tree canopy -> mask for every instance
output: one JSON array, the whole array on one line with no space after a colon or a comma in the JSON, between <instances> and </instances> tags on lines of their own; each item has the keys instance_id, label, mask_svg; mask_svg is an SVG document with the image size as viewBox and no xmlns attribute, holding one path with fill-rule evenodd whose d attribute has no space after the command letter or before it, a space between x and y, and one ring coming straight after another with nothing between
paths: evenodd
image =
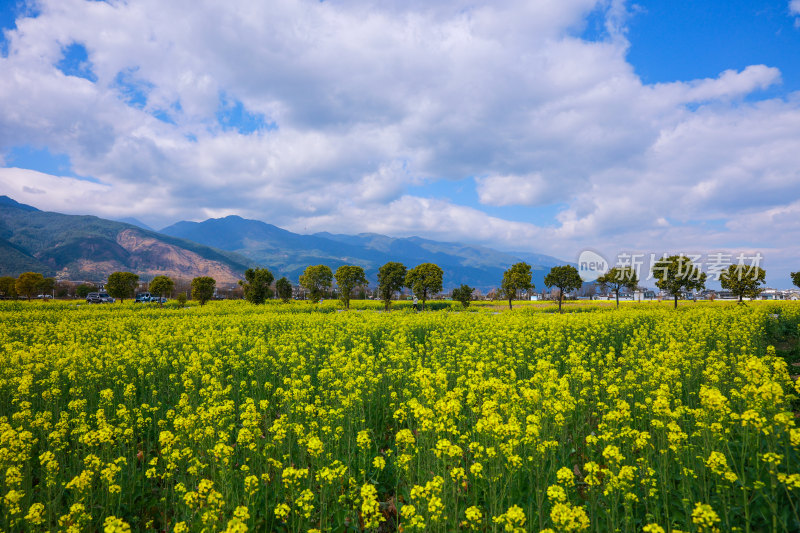
<instances>
[{"instance_id":1,"label":"tree canopy","mask_svg":"<svg viewBox=\"0 0 800 533\"><path fill-rule=\"evenodd\" d=\"M741 264L734 265L732 264L720 274L720 283L722 288L731 292L734 296L738 297L739 303L743 303L743 297L756 298L763 290L763 285L765 281L765 270L756 266L748 266Z\"/></svg>"},{"instance_id":2,"label":"tree canopy","mask_svg":"<svg viewBox=\"0 0 800 533\"><path fill-rule=\"evenodd\" d=\"M311 265L306 268L299 279L299 284L309 291L311 299L314 303L319 302L322 297L324 289L329 289L332 285L333 274L330 268L326 265Z\"/></svg>"},{"instance_id":3,"label":"tree canopy","mask_svg":"<svg viewBox=\"0 0 800 533\"><path fill-rule=\"evenodd\" d=\"M291 300L292 296L292 284L285 276L276 281L276 286L277 296L281 299L283 303L287 303Z\"/></svg>"},{"instance_id":4,"label":"tree canopy","mask_svg":"<svg viewBox=\"0 0 800 533\"><path fill-rule=\"evenodd\" d=\"M263 304L266 300L272 296L271 285L274 279L274 275L266 268L250 268L245 271L245 281L240 280L238 285L243 286L244 296L247 301L254 304Z\"/></svg>"},{"instance_id":5,"label":"tree canopy","mask_svg":"<svg viewBox=\"0 0 800 533\"><path fill-rule=\"evenodd\" d=\"M44 281L44 277L42 274L34 272L24 272L15 280L15 290L18 295L25 297L29 300L38 294L39 288Z\"/></svg>"},{"instance_id":6,"label":"tree canopy","mask_svg":"<svg viewBox=\"0 0 800 533\"><path fill-rule=\"evenodd\" d=\"M509 309L512 309L512 302L516 297L518 290L529 290L535 287L531 281L532 277L531 266L524 262L518 262L504 272L501 284L501 289L504 295L508 300L509 304Z\"/></svg>"},{"instance_id":7,"label":"tree canopy","mask_svg":"<svg viewBox=\"0 0 800 533\"><path fill-rule=\"evenodd\" d=\"M195 277L191 283L191 291L192 299L199 301L202 306L213 297L216 286L216 281L211 277L203 276L201 277Z\"/></svg>"},{"instance_id":8,"label":"tree canopy","mask_svg":"<svg viewBox=\"0 0 800 533\"><path fill-rule=\"evenodd\" d=\"M336 280L340 295L340 300L348 310L353 289L358 286L366 285L367 281L365 273L362 267L353 265L343 265L337 268L334 276Z\"/></svg>"},{"instance_id":9,"label":"tree canopy","mask_svg":"<svg viewBox=\"0 0 800 533\"><path fill-rule=\"evenodd\" d=\"M704 288L707 275L699 270L701 269L692 263L691 259L682 255L673 255L655 262L652 268L653 276L657 279L656 286L674 297L674 307L677 308L678 298L683 291L699 290Z\"/></svg>"},{"instance_id":10,"label":"tree canopy","mask_svg":"<svg viewBox=\"0 0 800 533\"><path fill-rule=\"evenodd\" d=\"M424 310L426 301L429 295L435 294L442 290L443 271L440 267L432 263L423 263L414 268L407 271L405 283L422 302L422 309Z\"/></svg>"},{"instance_id":11,"label":"tree canopy","mask_svg":"<svg viewBox=\"0 0 800 533\"><path fill-rule=\"evenodd\" d=\"M619 294L622 289L626 288L632 291L635 290L639 282L636 270L631 266L620 266L611 269L596 280L599 285L605 290L610 290L614 292L616 297L616 306L619 307Z\"/></svg>"},{"instance_id":12,"label":"tree canopy","mask_svg":"<svg viewBox=\"0 0 800 533\"><path fill-rule=\"evenodd\" d=\"M109 275L108 280L105 286L109 295L124 302L124 298L130 298L134 297L134 293L139 281L139 275L129 272L115 272Z\"/></svg>"},{"instance_id":13,"label":"tree canopy","mask_svg":"<svg viewBox=\"0 0 800 533\"><path fill-rule=\"evenodd\" d=\"M392 297L404 287L407 270L403 264L398 262L388 262L379 268L378 277L378 291L381 299L384 303L386 311L389 311L391 303Z\"/></svg>"},{"instance_id":14,"label":"tree canopy","mask_svg":"<svg viewBox=\"0 0 800 533\"><path fill-rule=\"evenodd\" d=\"M159 296L159 304L161 304L161 298L165 298L170 297L174 289L175 283L169 276L161 275L153 278L149 285L149 290L151 293Z\"/></svg>"},{"instance_id":15,"label":"tree canopy","mask_svg":"<svg viewBox=\"0 0 800 533\"><path fill-rule=\"evenodd\" d=\"M38 286L38 293L45 295L52 295L53 292L56 286L56 279L51 277L47 277L42 279Z\"/></svg>"},{"instance_id":16,"label":"tree canopy","mask_svg":"<svg viewBox=\"0 0 800 533\"><path fill-rule=\"evenodd\" d=\"M471 302L472 296L475 289L463 283L461 286L457 288L452 291L452 298L455 300L460 302L464 308L468 308Z\"/></svg>"},{"instance_id":17,"label":"tree canopy","mask_svg":"<svg viewBox=\"0 0 800 533\"><path fill-rule=\"evenodd\" d=\"M793 272L792 274L791 272L791 277L792 281L795 286L800 287L800 272Z\"/></svg>"},{"instance_id":18,"label":"tree canopy","mask_svg":"<svg viewBox=\"0 0 800 533\"><path fill-rule=\"evenodd\" d=\"M15 286L16 284L16 278L9 276L0 277L0 296L7 298L16 298L17 294Z\"/></svg>"},{"instance_id":19,"label":"tree canopy","mask_svg":"<svg viewBox=\"0 0 800 533\"><path fill-rule=\"evenodd\" d=\"M564 293L567 292L580 289L583 283L578 271L573 265L564 265L552 267L550 271L547 275L544 280L545 285L549 287L556 286L559 290L559 313L563 313L562 306Z\"/></svg>"}]
</instances>

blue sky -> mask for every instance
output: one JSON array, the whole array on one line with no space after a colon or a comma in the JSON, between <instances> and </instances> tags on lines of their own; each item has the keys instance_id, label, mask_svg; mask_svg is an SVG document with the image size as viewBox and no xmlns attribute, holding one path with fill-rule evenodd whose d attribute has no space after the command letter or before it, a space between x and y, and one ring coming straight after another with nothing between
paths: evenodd
<instances>
[{"instance_id":1,"label":"blue sky","mask_svg":"<svg viewBox=\"0 0 800 533\"><path fill-rule=\"evenodd\" d=\"M574 260L581 250L663 252L762 251L777 281L800 262L792 243L800 240L800 60L800 0L762 2L573 0L552 3L500 0L493 2L349 1L276 0L270 3L177 0L166 5L155 0L104 3L79 0L41 0L34 9L22 1L0 0L0 193L45 209L120 218L135 217L154 227L231 214L267 221L296 231L370 232L468 242L509 250L530 250Z\"/></svg>"},{"instance_id":2,"label":"blue sky","mask_svg":"<svg viewBox=\"0 0 800 533\"><path fill-rule=\"evenodd\" d=\"M655 0L641 3L631 16L627 36L631 43L628 59L644 83L654 83L714 77L726 69L741 70L749 65L763 64L779 68L782 76L782 84L755 94L754 98L785 95L800 88L800 63L797 59L800 48L800 35L786 1L770 1L734 0L721 1L705 0Z\"/></svg>"}]
</instances>

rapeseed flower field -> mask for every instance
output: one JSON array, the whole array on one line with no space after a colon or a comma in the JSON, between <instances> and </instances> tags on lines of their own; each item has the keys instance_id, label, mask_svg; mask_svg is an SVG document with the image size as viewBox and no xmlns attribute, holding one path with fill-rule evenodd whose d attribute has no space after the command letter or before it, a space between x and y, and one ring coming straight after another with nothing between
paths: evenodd
<instances>
[{"instance_id":1,"label":"rapeseed flower field","mask_svg":"<svg viewBox=\"0 0 800 533\"><path fill-rule=\"evenodd\" d=\"M356 301L349 312L337 312L335 303L251 306L242 302L213 302L203 307L81 306L65 303L0 302L0 529L7 531L355 531L630 532L800 531L800 431L795 418L800 392L787 363L768 343L777 334L797 335L800 313L798 304L691 304L674 311L662 305L628 305L619 310L588 305L561 316L529 305L507 313L477 306L468 312L380 312Z\"/></svg>"}]
</instances>

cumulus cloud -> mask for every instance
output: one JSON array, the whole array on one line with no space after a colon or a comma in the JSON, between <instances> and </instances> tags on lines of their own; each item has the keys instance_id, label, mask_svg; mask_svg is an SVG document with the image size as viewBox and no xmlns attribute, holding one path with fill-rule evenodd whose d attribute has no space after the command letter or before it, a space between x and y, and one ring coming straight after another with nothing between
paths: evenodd
<instances>
[{"instance_id":1,"label":"cumulus cloud","mask_svg":"<svg viewBox=\"0 0 800 533\"><path fill-rule=\"evenodd\" d=\"M545 233L535 225L521 222L510 222L501 218L491 216L477 209L454 204L445 200L405 195L386 204L378 214L374 209L354 207L334 214L308 217L303 222L303 228L295 227L296 230L317 231L324 231L332 228L363 227L364 231L401 236L425 235L434 239L448 241L491 242L497 238L510 242L516 239L525 242L534 242Z\"/></svg>"},{"instance_id":2,"label":"cumulus cloud","mask_svg":"<svg viewBox=\"0 0 800 533\"><path fill-rule=\"evenodd\" d=\"M43 210L53 210L61 207L66 203L78 203L86 205L92 205L112 190L110 186L69 177L59 177L31 170L13 168L0 168L0 186L5 194L22 203L32 204ZM36 184L35 186L26 184Z\"/></svg>"},{"instance_id":3,"label":"cumulus cloud","mask_svg":"<svg viewBox=\"0 0 800 533\"><path fill-rule=\"evenodd\" d=\"M510 175L506 176L490 176L476 180L478 197L481 203L496 206L521 205L539 205L553 202L558 198L557 191L552 190L542 175L538 173L523 176Z\"/></svg>"},{"instance_id":4,"label":"cumulus cloud","mask_svg":"<svg viewBox=\"0 0 800 533\"><path fill-rule=\"evenodd\" d=\"M365 231L465 240L507 248L526 247L571 259L580 247L647 247L652 241L671 246L742 246L763 236L767 212L777 224L799 196L800 96L760 101L750 95L781 82L780 71L768 65L752 65L704 79L644 85L627 60L626 23L630 6L622 1L593 0L465 2L276 0L267 3L209 0L90 2L82 0L39 0L37 17L21 17L7 34L8 54L0 60L0 155L16 146L46 147L51 153L68 155L74 174L93 178L88 181L10 168L0 169L0 192L46 209L140 218L157 227L182 219L239 214L298 230ZM479 203L464 205L409 193L410 187L436 183L472 188ZM566 205L551 223L539 225L507 219L501 209ZM577 37L589 14L599 9L605 16L607 39L590 41ZM87 55L73 71L59 67L76 49ZM778 236L760 242L779 250ZM791 0L790 12L800 14L799 0ZM34 196L23 187L46 191Z\"/></svg>"},{"instance_id":5,"label":"cumulus cloud","mask_svg":"<svg viewBox=\"0 0 800 533\"><path fill-rule=\"evenodd\" d=\"M656 91L661 97L671 98L674 103L688 103L705 102L720 99L738 98L760 89L765 89L780 81L780 70L762 65L747 66L743 71L727 70L722 73L716 78L710 79L694 80L690 82L678 82L656 86Z\"/></svg>"},{"instance_id":6,"label":"cumulus cloud","mask_svg":"<svg viewBox=\"0 0 800 533\"><path fill-rule=\"evenodd\" d=\"M795 27L800 29L800 0L790 0L789 5L789 13L795 16Z\"/></svg>"}]
</instances>

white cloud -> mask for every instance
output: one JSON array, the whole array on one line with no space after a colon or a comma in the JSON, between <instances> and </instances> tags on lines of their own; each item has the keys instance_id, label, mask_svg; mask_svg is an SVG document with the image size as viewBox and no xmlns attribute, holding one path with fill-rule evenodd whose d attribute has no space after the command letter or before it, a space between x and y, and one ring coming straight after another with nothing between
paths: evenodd
<instances>
[{"instance_id":1,"label":"white cloud","mask_svg":"<svg viewBox=\"0 0 800 533\"><path fill-rule=\"evenodd\" d=\"M747 66L742 72L727 69L717 78L711 79L695 80L687 83L679 82L656 86L656 91L663 97L672 98L674 102L683 103L705 102L718 99L726 99L742 97L756 90L764 89L780 81L780 70L762 65Z\"/></svg>"},{"instance_id":2,"label":"white cloud","mask_svg":"<svg viewBox=\"0 0 800 533\"><path fill-rule=\"evenodd\" d=\"M480 210L451 203L445 200L434 199L405 195L387 204L379 210L369 207L358 207L352 206L332 214L304 218L302 227L298 224L290 227L298 231L340 231L360 227L363 231L402 236L425 235L429 238L449 241L492 242L498 239L508 242L519 241L526 243L533 243L545 233L533 224L509 221L488 215Z\"/></svg>"},{"instance_id":3,"label":"white cloud","mask_svg":"<svg viewBox=\"0 0 800 533\"><path fill-rule=\"evenodd\" d=\"M789 14L796 16L795 21L795 27L800 29L800 0L790 0L789 5Z\"/></svg>"},{"instance_id":4,"label":"white cloud","mask_svg":"<svg viewBox=\"0 0 800 533\"><path fill-rule=\"evenodd\" d=\"M705 79L644 85L626 59L625 23L629 7L622 1L579 0L470 2L274 0L270 3L206 1L87 2L80 0L41 0L41 16L17 20L17 29L9 32L9 55L0 61L0 154L23 144L69 155L75 174L96 178L97 183L13 169L0 170L0 192L46 209L112 216L134 215L155 226L205 216L236 213L296 229L366 231L467 240L507 248L524 247L569 257L586 245L646 248L651 242L672 246L722 247L754 242L779 250L781 239L737 222L766 213L785 213L799 196L800 96L751 103L749 95L780 82L780 71L767 65L753 65ZM551 223L538 226L487 215L480 208L411 195L408 186L449 181L473 187L481 204L494 207L567 205ZM224 101L275 125L246 135L222 126L216 119ZM55 66L71 42L85 45L96 82L63 74ZM607 9L607 41L588 42L574 36L597 6ZM130 87L139 87L138 104L131 102ZM790 12L800 14L800 0L791 1ZM47 191L33 196L22 187Z\"/></svg>"},{"instance_id":5,"label":"white cloud","mask_svg":"<svg viewBox=\"0 0 800 533\"><path fill-rule=\"evenodd\" d=\"M540 173L534 173L524 176L509 175L505 176L492 176L476 179L478 196L481 203L496 206L521 205L540 205L554 202L558 197Z\"/></svg>"}]
</instances>

